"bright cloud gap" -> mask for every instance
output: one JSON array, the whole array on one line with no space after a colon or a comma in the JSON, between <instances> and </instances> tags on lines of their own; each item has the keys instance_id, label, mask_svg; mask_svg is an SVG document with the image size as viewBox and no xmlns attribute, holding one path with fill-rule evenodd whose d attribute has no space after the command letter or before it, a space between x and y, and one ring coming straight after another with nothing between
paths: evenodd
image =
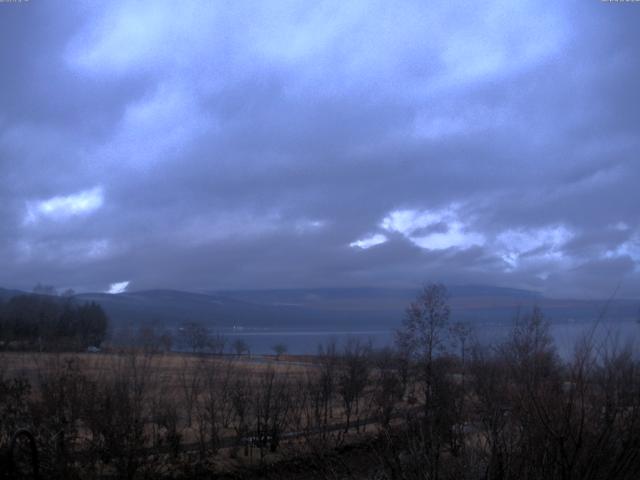
<instances>
[{"instance_id":1,"label":"bright cloud gap","mask_svg":"<svg viewBox=\"0 0 640 480\"><path fill-rule=\"evenodd\" d=\"M510 272L525 266L546 265L550 262L568 261L563 250L565 246L575 235L569 228L561 224L549 225L536 228L516 228L503 230L493 235L489 235L475 231L463 218L459 211L459 206L454 204L447 208L435 210L402 209L389 212L379 223L378 227L388 233L400 234L417 246L426 250L441 250L452 249L464 250L474 247L484 247L504 262L504 272ZM350 243L351 247L367 249L389 240L384 233L375 233ZM629 248L623 252L612 252L611 255L629 254Z\"/></svg>"},{"instance_id":2,"label":"bright cloud gap","mask_svg":"<svg viewBox=\"0 0 640 480\"><path fill-rule=\"evenodd\" d=\"M383 244L388 240L386 236L382 234L375 234L364 238L350 243L349 246L352 247L356 247L362 249L367 249L377 245Z\"/></svg>"},{"instance_id":3,"label":"bright cloud gap","mask_svg":"<svg viewBox=\"0 0 640 480\"><path fill-rule=\"evenodd\" d=\"M36 223L43 218L47 218L55 220L65 220L71 217L90 214L102 207L104 200L103 190L102 187L95 187L91 189L82 191L74 194L55 196L45 200L28 203L25 219L25 224L32 224Z\"/></svg>"},{"instance_id":4,"label":"bright cloud gap","mask_svg":"<svg viewBox=\"0 0 640 480\"><path fill-rule=\"evenodd\" d=\"M124 281L120 282L116 282L111 284L109 289L105 293L112 294L117 294L124 293L126 290L130 282L128 281Z\"/></svg>"},{"instance_id":5,"label":"bright cloud gap","mask_svg":"<svg viewBox=\"0 0 640 480\"><path fill-rule=\"evenodd\" d=\"M487 241L482 234L471 231L466 226L459 218L457 211L457 206L453 205L449 208L438 210L425 210L421 211L409 209L392 211L380 222L379 226L386 231L400 233L419 247L431 250L442 250L455 247L465 249L475 246L483 246Z\"/></svg>"},{"instance_id":6,"label":"bright cloud gap","mask_svg":"<svg viewBox=\"0 0 640 480\"><path fill-rule=\"evenodd\" d=\"M502 259L507 265L506 272L517 268L522 262L524 256L528 261L561 260L563 256L562 248L574 235L568 228L562 225L554 225L535 229L511 229L504 231L497 235L495 248L499 252Z\"/></svg>"}]
</instances>

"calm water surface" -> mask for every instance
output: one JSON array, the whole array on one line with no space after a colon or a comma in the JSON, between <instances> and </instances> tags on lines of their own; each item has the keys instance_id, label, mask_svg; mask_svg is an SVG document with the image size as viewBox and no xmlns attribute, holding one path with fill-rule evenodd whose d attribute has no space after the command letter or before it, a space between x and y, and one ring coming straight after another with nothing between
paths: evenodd
<instances>
[{"instance_id":1,"label":"calm water surface","mask_svg":"<svg viewBox=\"0 0 640 480\"><path fill-rule=\"evenodd\" d=\"M273 329L247 330L230 330L221 332L231 344L238 339L244 340L254 354L266 354L273 353L273 346L277 344L285 344L291 354L316 354L319 346L335 340L339 347L343 346L351 339L369 342L376 348L380 348L393 345L395 329L359 330L334 330L311 329L285 330ZM615 345L621 347L630 344L636 345L640 339L640 324L632 321L622 322L602 322L596 325L592 323L551 323L550 329L559 353L564 358L570 357L577 341L587 335L592 335L595 341L600 344L606 341L609 346ZM485 345L496 344L505 339L511 330L511 326L502 324L483 324L476 325L474 334L480 343Z\"/></svg>"}]
</instances>

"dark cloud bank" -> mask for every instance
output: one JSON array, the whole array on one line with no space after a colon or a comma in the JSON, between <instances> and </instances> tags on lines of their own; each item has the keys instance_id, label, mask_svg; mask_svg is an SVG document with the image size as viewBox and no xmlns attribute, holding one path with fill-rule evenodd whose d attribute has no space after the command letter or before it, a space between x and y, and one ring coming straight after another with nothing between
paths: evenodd
<instances>
[{"instance_id":1,"label":"dark cloud bank","mask_svg":"<svg viewBox=\"0 0 640 480\"><path fill-rule=\"evenodd\" d=\"M81 291L123 289L164 288L205 289L376 286L408 287L428 280L490 284L535 289L552 296L605 297L620 284L618 296L640 297L640 3L572 2L310 2L215 2L29 2L0 4L0 285L27 289L38 281Z\"/></svg>"}]
</instances>

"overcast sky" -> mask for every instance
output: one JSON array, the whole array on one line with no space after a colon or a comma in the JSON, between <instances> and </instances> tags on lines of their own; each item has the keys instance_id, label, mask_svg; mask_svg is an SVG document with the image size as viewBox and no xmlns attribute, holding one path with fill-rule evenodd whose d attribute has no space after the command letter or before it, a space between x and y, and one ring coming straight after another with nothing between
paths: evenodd
<instances>
[{"instance_id":1,"label":"overcast sky","mask_svg":"<svg viewBox=\"0 0 640 480\"><path fill-rule=\"evenodd\" d=\"M0 5L0 286L30 289L37 282L84 291L160 288L205 289L350 286L414 286L424 282L475 283L530 288L554 296L607 297L620 285L619 296L640 298L640 3L609 3L596 0L556 1L331 2L33 1Z\"/></svg>"}]
</instances>

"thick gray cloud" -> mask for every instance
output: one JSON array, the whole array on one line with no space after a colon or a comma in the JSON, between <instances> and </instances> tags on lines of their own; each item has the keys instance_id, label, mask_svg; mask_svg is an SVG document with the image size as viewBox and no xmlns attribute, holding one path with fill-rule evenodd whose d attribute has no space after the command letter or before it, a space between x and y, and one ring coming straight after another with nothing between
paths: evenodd
<instances>
[{"instance_id":1,"label":"thick gray cloud","mask_svg":"<svg viewBox=\"0 0 640 480\"><path fill-rule=\"evenodd\" d=\"M38 2L0 3L0 239L0 285L28 288L38 281L81 290L105 290L117 282L130 282L129 289L164 287L194 289L383 285L404 286L432 280L460 283L482 283L533 288L550 295L607 296L620 284L619 295L640 297L640 51L640 4L613 2L495 2L320 2L227 2Z\"/></svg>"}]
</instances>

